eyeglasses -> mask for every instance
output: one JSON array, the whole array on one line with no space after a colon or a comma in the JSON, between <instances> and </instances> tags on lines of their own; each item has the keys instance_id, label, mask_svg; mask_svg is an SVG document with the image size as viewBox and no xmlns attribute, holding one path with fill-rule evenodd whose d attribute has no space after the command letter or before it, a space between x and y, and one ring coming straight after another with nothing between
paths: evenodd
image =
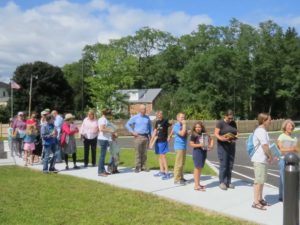
<instances>
[{"instance_id":1,"label":"eyeglasses","mask_svg":"<svg viewBox=\"0 0 300 225\"><path fill-rule=\"evenodd\" d=\"M228 120L233 120L233 117L228 117Z\"/></svg>"}]
</instances>

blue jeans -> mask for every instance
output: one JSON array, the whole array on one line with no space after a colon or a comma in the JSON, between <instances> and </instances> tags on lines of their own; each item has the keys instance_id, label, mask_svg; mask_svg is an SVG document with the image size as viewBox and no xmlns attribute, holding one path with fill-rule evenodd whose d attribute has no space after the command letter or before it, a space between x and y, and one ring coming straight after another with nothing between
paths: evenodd
<instances>
[{"instance_id":1,"label":"blue jeans","mask_svg":"<svg viewBox=\"0 0 300 225\"><path fill-rule=\"evenodd\" d=\"M100 150L100 156L98 166L98 173L102 173L105 172L105 166L104 168L105 163L105 160L107 149L109 145L109 141L107 140L99 140Z\"/></svg>"},{"instance_id":2,"label":"blue jeans","mask_svg":"<svg viewBox=\"0 0 300 225\"><path fill-rule=\"evenodd\" d=\"M284 183L284 178L285 164L285 160L281 158L280 158L278 163L279 169L279 175L280 173L279 182L279 198L283 199Z\"/></svg>"},{"instance_id":3,"label":"blue jeans","mask_svg":"<svg viewBox=\"0 0 300 225\"><path fill-rule=\"evenodd\" d=\"M52 152L53 156L50 161L50 164L49 171L54 170L55 163L56 159L56 154L57 146L56 144L53 144L49 145L44 145L44 151L43 168L43 172L47 172L48 170L48 166L50 152L51 154Z\"/></svg>"},{"instance_id":4,"label":"blue jeans","mask_svg":"<svg viewBox=\"0 0 300 225\"><path fill-rule=\"evenodd\" d=\"M217 147L219 162L220 160L219 173L219 182L222 183L223 183L228 186L230 183L231 185L231 179L234 161L235 155L235 143L218 143Z\"/></svg>"}]
</instances>

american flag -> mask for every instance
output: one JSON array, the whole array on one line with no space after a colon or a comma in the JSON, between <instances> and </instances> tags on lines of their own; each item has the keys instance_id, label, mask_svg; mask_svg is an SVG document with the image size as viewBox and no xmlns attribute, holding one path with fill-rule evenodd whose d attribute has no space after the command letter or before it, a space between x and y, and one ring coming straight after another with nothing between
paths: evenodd
<instances>
[{"instance_id":1,"label":"american flag","mask_svg":"<svg viewBox=\"0 0 300 225\"><path fill-rule=\"evenodd\" d=\"M15 82L16 81L11 80L11 88L16 89L20 89L21 88L20 85Z\"/></svg>"}]
</instances>

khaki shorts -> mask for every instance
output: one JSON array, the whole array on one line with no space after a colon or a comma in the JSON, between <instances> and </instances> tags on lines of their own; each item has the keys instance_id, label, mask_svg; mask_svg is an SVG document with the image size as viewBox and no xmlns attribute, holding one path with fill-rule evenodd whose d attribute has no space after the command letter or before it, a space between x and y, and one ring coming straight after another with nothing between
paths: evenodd
<instances>
[{"instance_id":1,"label":"khaki shorts","mask_svg":"<svg viewBox=\"0 0 300 225\"><path fill-rule=\"evenodd\" d=\"M267 164L264 163L254 162L254 172L255 178L254 183L257 184L264 184L266 182L267 178L267 171L268 169Z\"/></svg>"}]
</instances>

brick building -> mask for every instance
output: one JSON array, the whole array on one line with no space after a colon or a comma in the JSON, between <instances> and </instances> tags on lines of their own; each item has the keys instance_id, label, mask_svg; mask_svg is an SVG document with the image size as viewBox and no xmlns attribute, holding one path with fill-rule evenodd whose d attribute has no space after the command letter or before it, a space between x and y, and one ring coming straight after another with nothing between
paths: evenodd
<instances>
[{"instance_id":1,"label":"brick building","mask_svg":"<svg viewBox=\"0 0 300 225\"><path fill-rule=\"evenodd\" d=\"M139 106L143 103L146 107L146 114L150 115L154 112L153 111L157 98L161 92L163 90L159 88L157 89L135 89L119 90L120 93L125 95L127 96L127 100L129 104L128 107L128 114L130 115L134 115L138 113Z\"/></svg>"}]
</instances>

